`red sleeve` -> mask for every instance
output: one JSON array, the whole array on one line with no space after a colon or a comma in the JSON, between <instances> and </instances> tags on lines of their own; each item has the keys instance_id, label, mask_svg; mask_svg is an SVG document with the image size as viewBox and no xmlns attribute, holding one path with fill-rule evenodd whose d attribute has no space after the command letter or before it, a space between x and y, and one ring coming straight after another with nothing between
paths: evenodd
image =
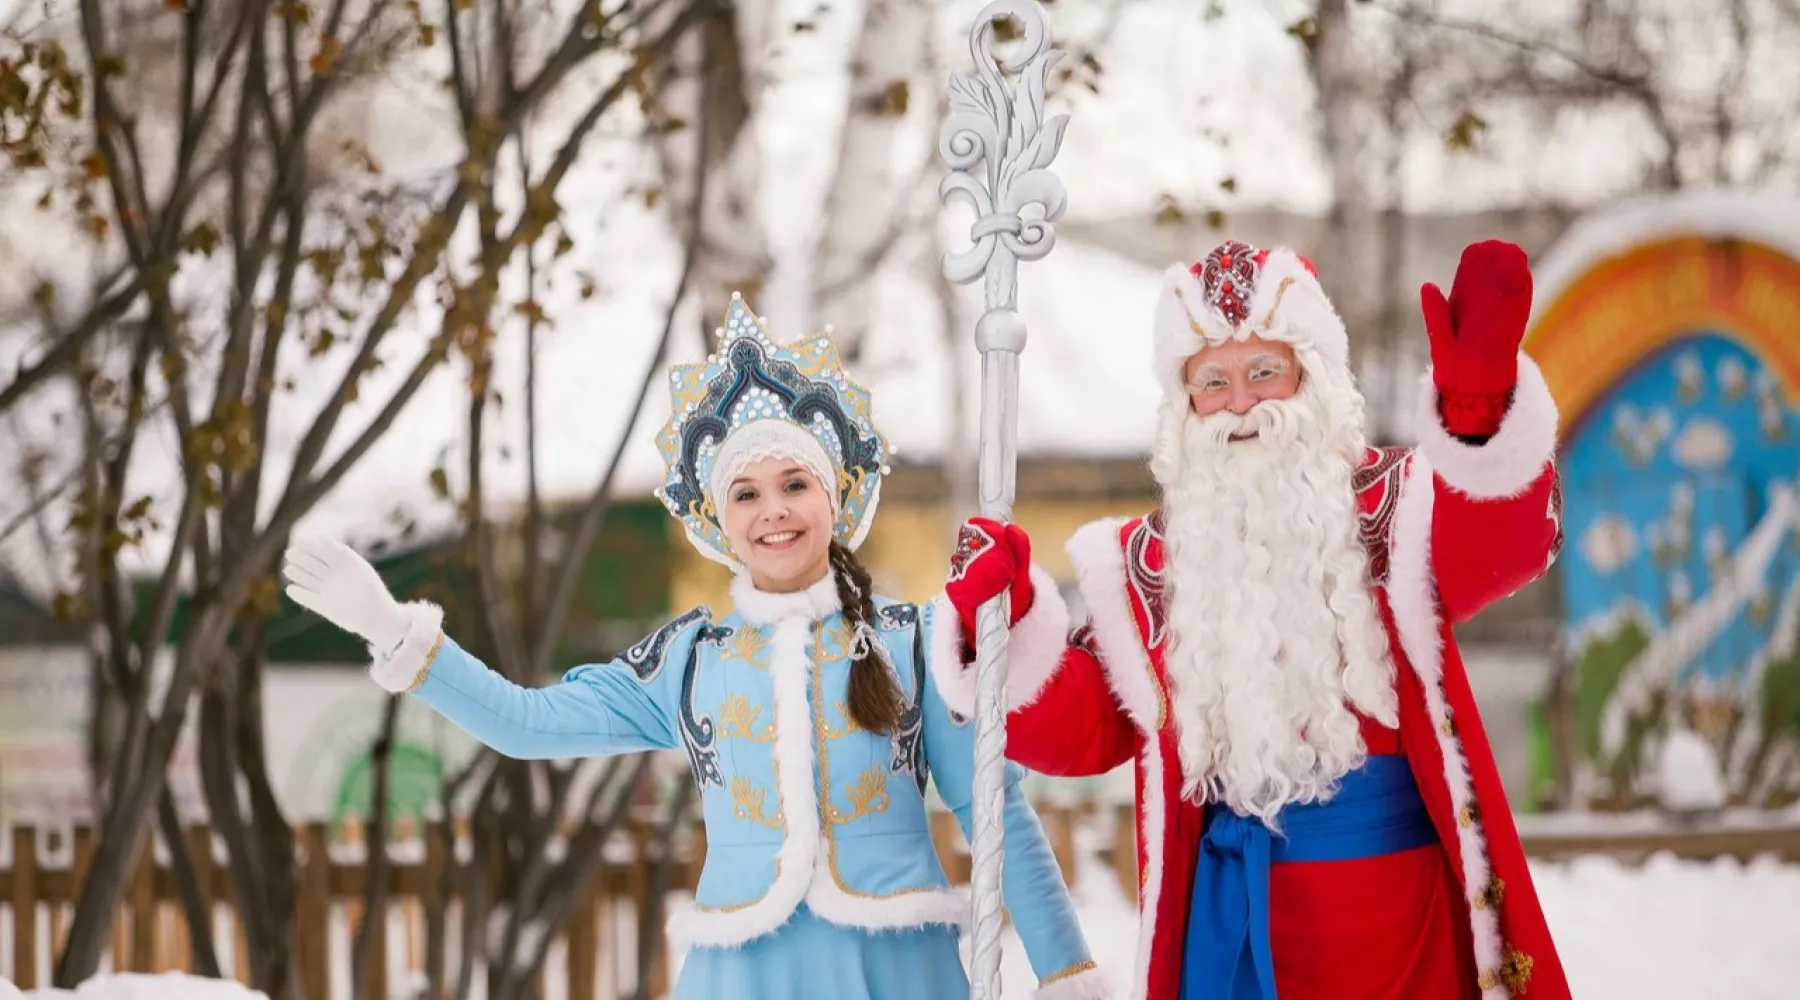
<instances>
[{"instance_id":1,"label":"red sleeve","mask_svg":"<svg viewBox=\"0 0 1800 1000\"><path fill-rule=\"evenodd\" d=\"M1094 652L1082 645L1070 644L1065 650L1057 670L1033 701L1010 712L1007 730L1007 757L1039 773L1061 776L1087 776L1105 774L1135 756L1139 732L1118 703L1105 678L1103 668Z\"/></svg>"},{"instance_id":2,"label":"red sleeve","mask_svg":"<svg viewBox=\"0 0 1800 1000\"><path fill-rule=\"evenodd\" d=\"M1562 543L1560 481L1555 467L1547 463L1539 477L1517 496L1496 500L1476 500L1450 486L1441 475L1435 476L1431 547L1439 599L1445 614L1452 623L1463 623L1491 604L1509 596L1546 573Z\"/></svg>"},{"instance_id":3,"label":"red sleeve","mask_svg":"<svg viewBox=\"0 0 1800 1000\"><path fill-rule=\"evenodd\" d=\"M1408 493L1423 485L1422 476L1429 473L1429 566L1444 616L1452 623L1464 622L1489 605L1512 594L1547 571L1562 546L1560 483L1554 461L1559 414L1541 373L1527 356L1520 354L1518 382L1509 408L1496 434L1478 443L1455 437L1443 425L1437 413L1436 393L1428 379L1418 415L1419 440L1409 476ZM1399 519L1406 522L1412 514L1415 527L1398 526L1400 531L1417 531L1423 522L1421 504L1402 499Z\"/></svg>"}]
</instances>

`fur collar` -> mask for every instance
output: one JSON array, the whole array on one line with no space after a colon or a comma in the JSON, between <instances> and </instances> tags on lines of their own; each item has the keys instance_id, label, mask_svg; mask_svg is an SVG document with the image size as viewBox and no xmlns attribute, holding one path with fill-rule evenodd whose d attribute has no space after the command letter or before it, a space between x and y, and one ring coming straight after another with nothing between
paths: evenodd
<instances>
[{"instance_id":1,"label":"fur collar","mask_svg":"<svg viewBox=\"0 0 1800 1000\"><path fill-rule=\"evenodd\" d=\"M783 593L768 592L757 588L747 573L736 574L731 585L731 594L737 610L747 624L754 626L769 625L789 618L820 619L842 610L835 575L829 571L822 579L803 590Z\"/></svg>"}]
</instances>

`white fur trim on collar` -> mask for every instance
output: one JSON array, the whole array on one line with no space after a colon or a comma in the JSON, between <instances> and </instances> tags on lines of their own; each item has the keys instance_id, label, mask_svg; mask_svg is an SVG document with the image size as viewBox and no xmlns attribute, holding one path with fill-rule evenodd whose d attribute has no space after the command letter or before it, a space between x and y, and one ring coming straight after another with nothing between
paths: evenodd
<instances>
[{"instance_id":1,"label":"white fur trim on collar","mask_svg":"<svg viewBox=\"0 0 1800 1000\"><path fill-rule=\"evenodd\" d=\"M1476 499L1503 499L1519 495L1541 476L1555 452L1559 419L1557 408L1542 372L1523 351L1518 355L1518 376L1511 403L1497 432L1483 445L1469 445L1453 437L1443 425L1439 412L1439 395L1430 369L1424 374L1415 421L1419 447L1448 486Z\"/></svg>"},{"instance_id":2,"label":"white fur trim on collar","mask_svg":"<svg viewBox=\"0 0 1800 1000\"><path fill-rule=\"evenodd\" d=\"M1291 249L1272 248L1259 271L1255 292L1245 324L1235 328L1205 304L1201 281L1183 264L1166 269L1154 320L1154 353L1157 375L1166 397L1172 400L1186 395L1182 374L1186 361L1204 346L1254 336L1314 348L1322 361L1349 370L1348 331L1318 282Z\"/></svg>"},{"instance_id":3,"label":"white fur trim on collar","mask_svg":"<svg viewBox=\"0 0 1800 1000\"><path fill-rule=\"evenodd\" d=\"M1009 631L1007 644L1006 711L1012 711L1033 703L1058 670L1068 641L1069 612L1054 579L1038 565L1029 568L1034 590L1032 609ZM933 598L933 631L928 649L928 664L943 701L952 711L965 718L973 718L977 681L975 668L961 659L962 638L960 617L946 595Z\"/></svg>"},{"instance_id":4,"label":"white fur trim on collar","mask_svg":"<svg viewBox=\"0 0 1800 1000\"><path fill-rule=\"evenodd\" d=\"M1079 587L1101 652L1100 662L1113 694L1143 732L1153 741L1161 722L1160 699L1147 652L1131 608L1123 549L1118 534L1127 519L1108 518L1086 524L1074 533L1066 548L1076 572Z\"/></svg>"},{"instance_id":5,"label":"white fur trim on collar","mask_svg":"<svg viewBox=\"0 0 1800 1000\"><path fill-rule=\"evenodd\" d=\"M370 676L380 686L389 692L400 693L415 690L423 680L441 644L444 613L440 606L427 601L414 601L403 606L408 618L408 625L402 641L390 652L369 647L371 657Z\"/></svg>"},{"instance_id":6,"label":"white fur trim on collar","mask_svg":"<svg viewBox=\"0 0 1800 1000\"><path fill-rule=\"evenodd\" d=\"M759 590L747 574L734 576L730 589L737 610L747 624L760 626L794 618L810 621L819 619L841 610L835 575L829 570L824 578L802 590L780 593Z\"/></svg>"}]
</instances>

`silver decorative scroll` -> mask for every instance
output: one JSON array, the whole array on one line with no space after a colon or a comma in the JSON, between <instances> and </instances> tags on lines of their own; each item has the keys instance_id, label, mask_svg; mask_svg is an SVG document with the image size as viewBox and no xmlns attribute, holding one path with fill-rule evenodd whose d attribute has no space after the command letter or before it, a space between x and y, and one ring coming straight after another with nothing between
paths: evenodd
<instances>
[{"instance_id":1,"label":"silver decorative scroll","mask_svg":"<svg viewBox=\"0 0 1800 1000\"><path fill-rule=\"evenodd\" d=\"M976 346L982 356L982 393L978 475L981 514L999 520L1010 520L1016 493L1018 364L1026 339L1025 326L1016 309L1018 263L1043 259L1055 245L1055 222L1065 210L1066 192L1060 180L1047 169L1059 150L1068 116L1044 117L1046 79L1062 54L1049 48L1046 15L1037 0L994 0L981 9L969 38L975 73L950 76L949 111L940 136L938 153L951 172L938 187L943 204L965 203L975 212L970 249L945 254L942 270L949 280L963 285L983 278L986 307L976 326ZM979 608L977 623L976 753L972 809L972 1000L1001 1000L1000 958L1004 840L1005 686L1009 601L1005 593ZM1023 36L1008 59L995 54L995 21L1012 20ZM1017 76L1016 94L1002 74ZM1035 218L1024 218L1031 205L1039 208ZM975 171L985 161L985 182Z\"/></svg>"}]
</instances>

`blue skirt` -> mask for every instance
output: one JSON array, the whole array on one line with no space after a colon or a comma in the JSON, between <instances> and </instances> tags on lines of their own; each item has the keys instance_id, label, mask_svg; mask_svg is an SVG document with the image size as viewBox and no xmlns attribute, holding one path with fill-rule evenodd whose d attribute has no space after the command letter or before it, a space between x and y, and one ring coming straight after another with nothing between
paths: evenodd
<instances>
[{"instance_id":1,"label":"blue skirt","mask_svg":"<svg viewBox=\"0 0 1800 1000\"><path fill-rule=\"evenodd\" d=\"M817 1000L824 997L833 1000L955 1000L968 997L971 989L958 950L957 930L944 924L880 931L832 925L801 904L780 929L735 947L695 946L685 956L671 1000Z\"/></svg>"}]
</instances>

